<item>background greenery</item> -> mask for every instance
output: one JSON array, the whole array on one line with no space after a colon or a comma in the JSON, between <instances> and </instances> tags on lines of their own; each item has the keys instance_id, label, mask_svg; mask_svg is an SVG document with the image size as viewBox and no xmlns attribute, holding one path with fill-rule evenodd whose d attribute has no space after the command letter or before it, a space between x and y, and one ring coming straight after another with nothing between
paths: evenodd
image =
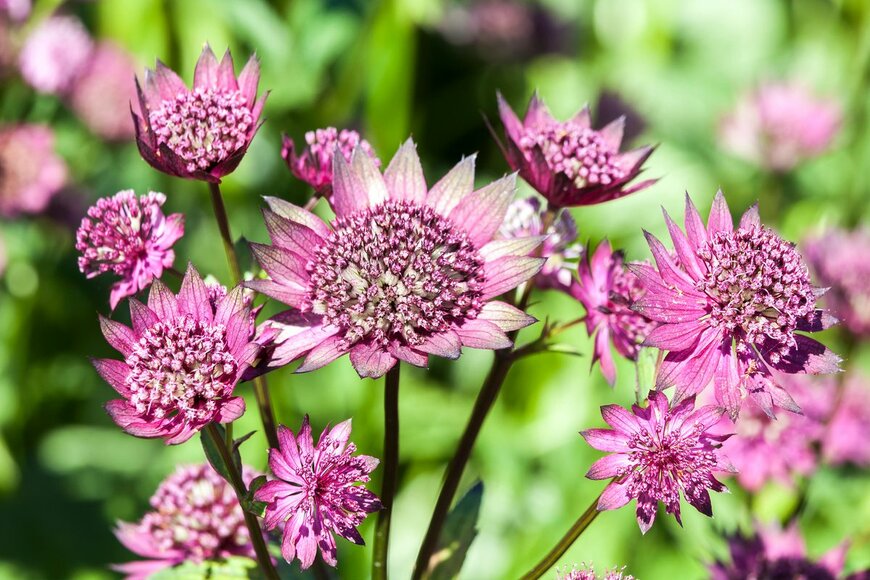
<instances>
[{"instance_id":1,"label":"background greenery","mask_svg":"<svg viewBox=\"0 0 870 580\"><path fill-rule=\"evenodd\" d=\"M358 127L386 160L409 134L415 137L428 179L433 181L463 156L478 151L478 184L508 171L483 119L497 125L495 90L521 110L534 88L562 118L606 92L631 105L638 143L660 142L646 173L661 178L657 185L627 199L574 211L584 242L608 238L634 260L648 257L640 228L664 235L659 205L679 216L686 190L705 213L718 186L724 190L735 213L760 199L763 215L793 241L826 224L855 225L868 217L870 5L861 0L696 0L543 0L535 6L535 28L511 29L507 35L457 41L444 17L457 14L449 0L278 0L102 0L65 6L82 17L95 36L114 39L149 67L158 56L189 80L203 42L232 49L239 67L253 50L262 59L262 88L271 90L264 126L239 169L224 182L234 233L259 242L267 238L258 210L266 193L302 203L309 192L292 178L280 159L280 133L299 139L306 130L327 125ZM106 564L132 559L110 533L115 521L140 518L155 487L178 463L203 459L198 440L172 448L123 434L101 410L113 393L88 364L88 356L114 356L99 334L96 312L107 312L108 280L86 281L76 268L74 229L89 201L128 188L165 191L167 212L185 212L188 232L176 247L179 267L189 258L204 272L228 279L204 184L164 177L142 162L133 143L109 146L95 138L52 97L33 97L18 80L7 79L0 111L4 122L19 119L51 123L77 185L61 214L0 223L10 257L0 297L0 577L97 579L111 576ZM633 401L635 372L622 363L617 386L611 390L586 358L547 354L516 364L478 442L463 488L480 478L486 483L478 534L462 576L476 579L516 577L547 551L603 486L582 476L599 454L584 444L577 431L601 424L598 405ZM451 455L492 355L470 350L455 364L434 359L428 371L405 368L401 390L401 491L395 510L391 568L398 579L407 575L429 517L446 460ZM631 508L603 514L565 557L564 564L624 565L638 578L701 578L707 561L726 552L720 533L789 512L797 492L773 484L752 501L732 483L733 494L715 496L713 521L686 508L683 529L664 516L642 539ZM716 143L716 125L741 92L760 80L795 77L843 102L846 122L832 151L775 183L751 166L724 153ZM296 429L307 412L316 428L353 416L354 438L363 453L380 454L382 382L358 379L346 358L312 374L294 375L289 367L270 376L279 421ZM809 484L809 504L800 521L814 556L851 537L848 569L870 566L870 476L853 469L823 469ZM369 551L340 542L340 577L367 577ZM549 292L533 308L533 314L568 319L581 314L577 303ZM246 463L263 468L265 440L258 434L242 448ZM584 330L576 329L564 339L585 354L591 351ZM870 366L870 350L859 344L847 365ZM238 421L238 433L260 428L255 411ZM837 330L826 337L831 345L844 345ZM361 529L370 539L372 520Z\"/></svg>"}]
</instances>

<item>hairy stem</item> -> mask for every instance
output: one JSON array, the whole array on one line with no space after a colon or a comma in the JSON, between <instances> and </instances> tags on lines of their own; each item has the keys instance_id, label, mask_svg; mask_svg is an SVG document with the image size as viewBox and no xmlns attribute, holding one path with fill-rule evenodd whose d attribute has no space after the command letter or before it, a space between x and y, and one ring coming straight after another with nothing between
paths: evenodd
<instances>
[{"instance_id":1,"label":"hairy stem","mask_svg":"<svg viewBox=\"0 0 870 580\"><path fill-rule=\"evenodd\" d=\"M258 563L263 573L268 580L281 580L273 564L257 518L242 507L247 528L248 528ZM229 449L226 445L222 436L213 423L209 423L205 430L207 435L218 449L222 459L226 465L230 475L231 483L241 507L246 494L246 488L242 476L234 462Z\"/></svg>"},{"instance_id":2,"label":"hairy stem","mask_svg":"<svg viewBox=\"0 0 870 580\"><path fill-rule=\"evenodd\" d=\"M398 482L399 442L399 417L398 402L400 371L400 365L398 361L393 368L388 372L385 378L384 411L384 425L383 478L380 498L383 508L378 514L373 549L372 578L384 580L388 577L388 551L393 503Z\"/></svg>"}]
</instances>

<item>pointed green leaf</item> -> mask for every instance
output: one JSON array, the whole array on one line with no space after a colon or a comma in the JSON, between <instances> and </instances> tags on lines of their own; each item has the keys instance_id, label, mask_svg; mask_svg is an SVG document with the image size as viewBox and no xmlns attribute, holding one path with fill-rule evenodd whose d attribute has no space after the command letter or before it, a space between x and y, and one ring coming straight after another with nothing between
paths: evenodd
<instances>
[{"instance_id":1,"label":"pointed green leaf","mask_svg":"<svg viewBox=\"0 0 870 580\"><path fill-rule=\"evenodd\" d=\"M482 482L477 482L463 497L449 513L446 520L437 549L433 555L430 566L430 580L446 580L456 578L459 574L470 546L477 534L477 525L483 494L484 487Z\"/></svg>"}]
</instances>

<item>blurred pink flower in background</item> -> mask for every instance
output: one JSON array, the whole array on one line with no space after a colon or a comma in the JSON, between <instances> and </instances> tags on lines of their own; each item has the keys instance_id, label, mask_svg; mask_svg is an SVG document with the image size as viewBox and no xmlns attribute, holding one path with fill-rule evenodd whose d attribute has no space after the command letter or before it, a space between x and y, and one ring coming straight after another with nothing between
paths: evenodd
<instances>
[{"instance_id":1,"label":"blurred pink flower in background","mask_svg":"<svg viewBox=\"0 0 870 580\"><path fill-rule=\"evenodd\" d=\"M570 570L566 568L564 572L557 571L556 580L635 580L634 576L624 573L624 569L614 568L606 571L602 574L597 574L592 566L583 565L580 567L574 566Z\"/></svg>"},{"instance_id":2,"label":"blurred pink flower in background","mask_svg":"<svg viewBox=\"0 0 870 580\"><path fill-rule=\"evenodd\" d=\"M870 336L870 230L862 228L850 232L845 230L837 229L830 230L821 235L813 236L805 240L803 245L808 262L822 285L830 288L823 298L834 316L838 317L849 330L859 336Z\"/></svg>"},{"instance_id":3,"label":"blurred pink flower in background","mask_svg":"<svg viewBox=\"0 0 870 580\"><path fill-rule=\"evenodd\" d=\"M22 22L28 18L31 12L32 7L31 0L0 0L0 19L5 18L12 22L17 23Z\"/></svg>"},{"instance_id":4,"label":"blurred pink flower in background","mask_svg":"<svg viewBox=\"0 0 870 580\"><path fill-rule=\"evenodd\" d=\"M846 378L833 413L828 422L822 442L822 453L826 461L836 465L850 463L860 467L870 467L870 382L865 374L854 372Z\"/></svg>"},{"instance_id":5,"label":"blurred pink flower in background","mask_svg":"<svg viewBox=\"0 0 870 580\"><path fill-rule=\"evenodd\" d=\"M353 151L358 147L373 160L375 166L379 168L381 164L370 144L355 131L346 129L339 131L333 127L329 127L306 132L305 137L306 147L298 151L291 137L283 136L282 157L295 177L309 184L320 196L328 197L332 191L333 173L333 158L335 151L339 151L346 161L350 162Z\"/></svg>"},{"instance_id":6,"label":"blurred pink flower in background","mask_svg":"<svg viewBox=\"0 0 870 580\"><path fill-rule=\"evenodd\" d=\"M82 23L77 18L70 16L52 16L38 25L26 40L19 56L19 68L22 76L26 82L39 92L62 95L72 88L74 82L87 66L94 47L94 42Z\"/></svg>"},{"instance_id":7,"label":"blurred pink flower in background","mask_svg":"<svg viewBox=\"0 0 870 580\"><path fill-rule=\"evenodd\" d=\"M66 162L54 152L54 135L49 126L22 124L0 127L0 217L15 217L23 213L39 213L47 207L52 197L64 186L67 176Z\"/></svg>"},{"instance_id":8,"label":"blurred pink flower in background","mask_svg":"<svg viewBox=\"0 0 870 580\"><path fill-rule=\"evenodd\" d=\"M819 155L829 148L841 125L841 108L835 100L818 97L804 87L796 83L767 83L743 96L731 113L723 119L720 128L720 138L724 147L736 155L774 171L788 171L803 161Z\"/></svg>"}]
</instances>

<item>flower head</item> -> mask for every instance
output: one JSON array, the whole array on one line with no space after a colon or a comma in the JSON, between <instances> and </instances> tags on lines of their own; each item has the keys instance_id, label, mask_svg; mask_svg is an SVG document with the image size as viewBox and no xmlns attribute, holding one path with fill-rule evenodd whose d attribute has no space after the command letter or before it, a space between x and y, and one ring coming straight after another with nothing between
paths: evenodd
<instances>
[{"instance_id":1,"label":"flower head","mask_svg":"<svg viewBox=\"0 0 870 580\"><path fill-rule=\"evenodd\" d=\"M788 171L804 160L819 155L829 147L841 124L841 113L839 105L833 100L820 99L798 84L769 83L762 86L743 97L733 112L724 119L720 129L721 138L725 147L735 154L773 171Z\"/></svg>"},{"instance_id":2,"label":"flower head","mask_svg":"<svg viewBox=\"0 0 870 580\"><path fill-rule=\"evenodd\" d=\"M505 215L516 185L512 175L479 190L473 191L473 157L463 161L428 191L414 144L410 140L402 146L382 176L369 156L358 148L349 165L342 156L334 156L335 182L330 202L337 215L330 228L312 213L277 199L267 199L271 208L264 215L274 246L252 244L253 253L272 279L251 281L246 285L295 308L278 322L281 330L270 366L283 365L307 354L298 371L314 370L349 352L351 361L361 376L380 377L400 359L424 367L429 353L456 359L462 346L500 350L512 344L506 333L529 325L535 320L511 305L488 300L514 288L539 270L544 260L527 256L541 238L492 241Z\"/></svg>"},{"instance_id":3,"label":"flower head","mask_svg":"<svg viewBox=\"0 0 870 580\"><path fill-rule=\"evenodd\" d=\"M573 261L581 255L582 247L576 240L578 235L576 223L569 212L562 210L545 231L543 211L539 199L530 197L512 202L509 207L503 223L498 232L499 237L507 239L542 236L547 235L538 253L547 260L535 280L536 285L543 288L552 288L566 290L570 287L577 265Z\"/></svg>"},{"instance_id":4,"label":"flower head","mask_svg":"<svg viewBox=\"0 0 870 580\"><path fill-rule=\"evenodd\" d=\"M76 248L81 254L78 260L79 270L90 278L110 271L123 279L113 285L110 297L110 305L113 310L122 299L133 295L148 286L153 279L161 276L164 268L170 268L174 261L173 245L184 233L183 215L179 214L164 215L161 208L166 199L163 193L150 192L138 198L132 190L124 190L111 197L101 198L88 211L88 217L84 217L76 237Z\"/></svg>"},{"instance_id":5,"label":"flower head","mask_svg":"<svg viewBox=\"0 0 870 580\"><path fill-rule=\"evenodd\" d=\"M822 453L825 460L834 465L849 463L862 467L870 466L870 446L866 445L870 437L870 383L865 375L854 372L844 383L842 392L829 419L822 440Z\"/></svg>"},{"instance_id":6,"label":"flower head","mask_svg":"<svg viewBox=\"0 0 870 580\"><path fill-rule=\"evenodd\" d=\"M870 229L863 228L850 232L839 230L832 230L821 236L808 239L803 245L808 262L821 283L830 288L824 298L827 305L835 316L839 318L850 331L860 336L870 336L870 261L866 258L870 250Z\"/></svg>"},{"instance_id":7,"label":"flower head","mask_svg":"<svg viewBox=\"0 0 870 580\"><path fill-rule=\"evenodd\" d=\"M333 179L333 156L337 150L350 163L352 152L358 147L373 160L374 166L379 167L380 162L370 144L355 131L346 129L339 131L333 127L306 132L305 140L308 146L298 153L292 139L284 135L283 139L282 156L294 176L310 185L321 196L328 197L331 191Z\"/></svg>"},{"instance_id":8,"label":"flower head","mask_svg":"<svg viewBox=\"0 0 870 580\"><path fill-rule=\"evenodd\" d=\"M189 266L177 297L159 280L153 281L147 305L130 298L132 329L120 323L101 317L101 327L109 344L124 355L125 360L97 359L93 363L99 373L123 398L107 402L106 409L116 423L130 434L150 438L161 437L169 444L183 443L209 422L230 422L242 415L245 408L243 398L233 395L234 388L259 351L260 345L254 342L250 308L243 295L240 285L213 303L202 279L193 267Z\"/></svg>"},{"instance_id":9,"label":"flower head","mask_svg":"<svg viewBox=\"0 0 870 580\"><path fill-rule=\"evenodd\" d=\"M119 522L115 534L123 545L146 560L112 566L116 570L126 574L127 580L143 580L158 571L189 560L197 563L224 558L235 555L254 557L254 552L242 509L231 486L207 464L179 467L161 483L149 501L153 511L146 513L140 521L135 523ZM243 467L243 479L247 485L257 474L249 468Z\"/></svg>"},{"instance_id":10,"label":"flower head","mask_svg":"<svg viewBox=\"0 0 870 580\"><path fill-rule=\"evenodd\" d=\"M630 360L636 360L641 344L655 324L642 314L631 309L631 305L645 295L645 290L638 279L624 267L622 252L613 252L608 241L603 241L591 257L587 256L579 264L578 279L571 284L569 293L583 305L586 311L585 321L588 334L594 337L594 352L592 364L600 360L602 373L611 385L616 381L616 370L610 349L611 342L620 355Z\"/></svg>"},{"instance_id":11,"label":"flower head","mask_svg":"<svg viewBox=\"0 0 870 580\"><path fill-rule=\"evenodd\" d=\"M31 0L0 0L0 19L7 19L12 22L17 23L25 21L29 16L32 9Z\"/></svg>"},{"instance_id":12,"label":"flower head","mask_svg":"<svg viewBox=\"0 0 870 580\"><path fill-rule=\"evenodd\" d=\"M619 150L622 140L624 118L620 118L599 130L591 129L590 112L586 107L568 121L560 122L554 119L542 101L535 94L531 100L525 118L521 123L507 102L498 94L500 116L505 128L506 143L504 149L509 164L554 207L591 205L622 197L651 185L656 180L648 180L628 187L628 183L638 175L644 162L654 150L649 146L622 153Z\"/></svg>"},{"instance_id":13,"label":"flower head","mask_svg":"<svg viewBox=\"0 0 870 580\"><path fill-rule=\"evenodd\" d=\"M93 41L88 32L77 18L70 16L53 16L40 23L28 37L19 55L19 69L24 80L39 92L53 94L65 94L72 86L77 77L86 67L93 49Z\"/></svg>"},{"instance_id":14,"label":"flower head","mask_svg":"<svg viewBox=\"0 0 870 580\"><path fill-rule=\"evenodd\" d=\"M772 405L799 412L799 407L782 387L778 385L772 370L788 374L803 373L815 374L837 372L840 359L820 343L798 331L812 332L824 329L836 321L814 305L820 291L812 286L806 265L794 246L760 223L757 206L747 210L735 230L725 197L719 192L714 201L706 228L688 196L686 202L686 234L664 213L675 250L673 255L651 234L645 233L657 266L637 264L631 267L646 287L648 293L634 304L634 308L659 324L646 338L645 344L669 351L660 367L656 388L676 385L675 403L697 393L713 381L718 402L736 419L743 397L750 396L766 414L772 415Z\"/></svg>"},{"instance_id":15,"label":"flower head","mask_svg":"<svg viewBox=\"0 0 870 580\"><path fill-rule=\"evenodd\" d=\"M650 394L647 408L632 405L632 414L615 404L601 407L602 418L614 429L590 429L580 433L594 449L613 453L593 463L586 475L590 480L617 478L606 487L599 500L598 510L616 509L625 505L632 499L637 499L637 520L642 532L646 533L654 522L659 501L663 502L667 512L673 514L680 524L680 491L691 505L706 516L713 516L708 488L719 493L727 488L712 475L718 471L734 471L719 449L727 436L713 435L709 430L722 417L722 411L710 405L694 410L694 398L685 399L671 410L664 394L658 390Z\"/></svg>"},{"instance_id":16,"label":"flower head","mask_svg":"<svg viewBox=\"0 0 870 580\"><path fill-rule=\"evenodd\" d=\"M136 66L131 56L118 46L110 42L101 42L94 49L86 65L73 84L68 96L69 105L87 127L97 135L106 139L119 141L131 138L135 135L134 125L130 117L130 107L137 99L133 80Z\"/></svg>"},{"instance_id":17,"label":"flower head","mask_svg":"<svg viewBox=\"0 0 870 580\"><path fill-rule=\"evenodd\" d=\"M66 182L67 170L65 162L54 152L54 134L48 126L23 124L0 128L0 217L14 217L23 213L38 213L44 210L54 195L59 192Z\"/></svg>"},{"instance_id":18,"label":"flower head","mask_svg":"<svg viewBox=\"0 0 870 580\"><path fill-rule=\"evenodd\" d=\"M282 555L288 563L298 558L303 569L310 567L314 561L319 546L323 561L334 567L337 563L334 533L358 545L364 545L364 540L356 529L369 514L382 508L380 500L364 487L355 484L369 482L369 475L379 463L376 458L364 455L353 456L357 446L348 442L351 431L351 419L322 432L315 447L307 414L297 437L286 427L280 426L278 432L279 448L269 450L269 465L275 477L255 492L255 499L267 503L264 524L267 529L283 526Z\"/></svg>"},{"instance_id":19,"label":"flower head","mask_svg":"<svg viewBox=\"0 0 870 580\"><path fill-rule=\"evenodd\" d=\"M155 70L145 69L144 88L137 82L141 115L133 113L139 150L144 159L156 169L175 176L217 183L238 166L259 127L259 119L266 95L257 100L257 88L259 80L259 63L253 55L238 77L235 75L232 57L227 50L219 64L210 47L206 44L196 66L193 87L189 90L177 74L158 61Z\"/></svg>"},{"instance_id":20,"label":"flower head","mask_svg":"<svg viewBox=\"0 0 870 580\"><path fill-rule=\"evenodd\" d=\"M624 574L624 568L620 569L614 568L607 571L602 575L597 575L593 567L584 565L579 568L576 565L569 570L567 569L561 574L557 569L557 580L635 580L634 576Z\"/></svg>"}]
</instances>

